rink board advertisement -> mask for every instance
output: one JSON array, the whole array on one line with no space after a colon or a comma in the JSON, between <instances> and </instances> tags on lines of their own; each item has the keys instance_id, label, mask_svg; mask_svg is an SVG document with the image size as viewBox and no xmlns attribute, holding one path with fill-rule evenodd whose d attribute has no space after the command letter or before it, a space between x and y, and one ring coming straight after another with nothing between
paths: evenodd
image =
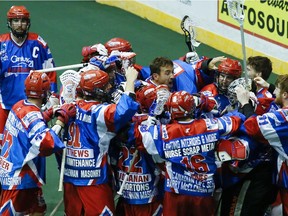
<instances>
[{"instance_id":1,"label":"rink board advertisement","mask_svg":"<svg viewBox=\"0 0 288 216\"><path fill-rule=\"evenodd\" d=\"M247 33L262 39L278 45L285 48L288 48L288 1L280 0L246 0L244 3L244 12L245 16L244 21L244 27L245 33ZM218 0L218 21L226 25L239 29L239 23L230 16L229 17L228 7L225 0Z\"/></svg>"}]
</instances>

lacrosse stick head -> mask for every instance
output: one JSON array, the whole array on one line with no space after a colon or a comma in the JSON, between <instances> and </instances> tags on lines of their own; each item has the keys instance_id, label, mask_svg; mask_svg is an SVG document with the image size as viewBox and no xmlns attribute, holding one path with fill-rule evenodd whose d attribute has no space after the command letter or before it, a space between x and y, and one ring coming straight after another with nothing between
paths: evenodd
<instances>
[{"instance_id":1,"label":"lacrosse stick head","mask_svg":"<svg viewBox=\"0 0 288 216\"><path fill-rule=\"evenodd\" d=\"M196 46L197 48L200 44L196 39L197 34L196 36L195 24L188 15L185 15L181 21L181 28L184 33L185 39L190 51L196 51L195 48Z\"/></svg>"},{"instance_id":2,"label":"lacrosse stick head","mask_svg":"<svg viewBox=\"0 0 288 216\"><path fill-rule=\"evenodd\" d=\"M229 14L232 18L240 23L240 24L243 23L245 15L244 12L244 0L226 0L228 10Z\"/></svg>"},{"instance_id":3,"label":"lacrosse stick head","mask_svg":"<svg viewBox=\"0 0 288 216\"><path fill-rule=\"evenodd\" d=\"M156 87L156 106L154 110L154 115L161 115L164 110L164 107L167 102L170 95L171 94L167 85L160 85Z\"/></svg>"},{"instance_id":4,"label":"lacrosse stick head","mask_svg":"<svg viewBox=\"0 0 288 216\"><path fill-rule=\"evenodd\" d=\"M61 74L59 78L61 82L63 88L61 93L60 94L60 98L61 98L60 102L63 103L70 103L76 99L76 89L79 84L81 77L79 73L73 70L66 70Z\"/></svg>"}]
</instances>

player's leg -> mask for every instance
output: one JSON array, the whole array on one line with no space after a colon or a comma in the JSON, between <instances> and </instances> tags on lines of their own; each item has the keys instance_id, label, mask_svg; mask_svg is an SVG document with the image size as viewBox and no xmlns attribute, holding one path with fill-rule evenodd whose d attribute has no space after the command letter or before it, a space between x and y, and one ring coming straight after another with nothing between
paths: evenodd
<instances>
[{"instance_id":1,"label":"player's leg","mask_svg":"<svg viewBox=\"0 0 288 216\"><path fill-rule=\"evenodd\" d=\"M77 191L82 202L85 210L85 216L104 215L113 215L115 211L113 192L111 186L108 184L101 184L99 185L85 186L77 187Z\"/></svg>"},{"instance_id":2,"label":"player's leg","mask_svg":"<svg viewBox=\"0 0 288 216\"><path fill-rule=\"evenodd\" d=\"M66 216L79 215L79 216L82 215L83 211L83 205L77 190L77 187L70 183L64 183L64 208L65 214Z\"/></svg>"},{"instance_id":3,"label":"player's leg","mask_svg":"<svg viewBox=\"0 0 288 216\"><path fill-rule=\"evenodd\" d=\"M163 216L168 216L189 215L205 215L210 216L214 215L214 198L211 196L206 197L194 196L185 195L167 192L165 192L163 206Z\"/></svg>"},{"instance_id":4,"label":"player's leg","mask_svg":"<svg viewBox=\"0 0 288 216\"><path fill-rule=\"evenodd\" d=\"M1 198L0 205L1 206L0 213L1 216L20 215L44 215L46 211L47 207L43 196L42 189L40 188L31 188L33 189L15 190L2 190L1 194Z\"/></svg>"},{"instance_id":5,"label":"player's leg","mask_svg":"<svg viewBox=\"0 0 288 216\"><path fill-rule=\"evenodd\" d=\"M6 110L2 108L1 103L0 106L0 143L2 143L3 137L4 128L7 118L8 118L9 110Z\"/></svg>"}]
</instances>

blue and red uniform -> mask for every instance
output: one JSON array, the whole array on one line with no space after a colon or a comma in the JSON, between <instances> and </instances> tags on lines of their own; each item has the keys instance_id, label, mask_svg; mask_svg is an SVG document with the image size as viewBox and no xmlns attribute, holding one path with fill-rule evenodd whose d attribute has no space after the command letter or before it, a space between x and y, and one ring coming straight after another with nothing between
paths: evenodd
<instances>
[{"instance_id":1,"label":"blue and red uniform","mask_svg":"<svg viewBox=\"0 0 288 216\"><path fill-rule=\"evenodd\" d=\"M110 174L108 151L109 145L111 140L116 134L133 116L139 108L139 104L133 100L129 95L123 94L117 104L102 104L96 101L89 101L83 100L77 101L76 106L77 112L75 121L69 127L69 138L67 148L67 152L65 164L64 183L64 197L65 211L67 215L81 215L83 205L87 214L102 215L112 215L114 211L114 205L112 188L109 180ZM96 200L100 199L101 201L91 203L91 199Z\"/></svg>"},{"instance_id":2,"label":"blue and red uniform","mask_svg":"<svg viewBox=\"0 0 288 216\"><path fill-rule=\"evenodd\" d=\"M64 145L54 131L48 127L39 108L26 100L21 100L13 106L10 112L5 126L3 142L1 146L0 163L0 182L2 186L2 193L0 215L13 215L18 212L23 213L22 210L32 208L35 200L28 200L25 198L21 200L21 196L10 196L11 193L15 193L27 190L36 190L37 192L42 193L41 186L45 184L46 173L46 160L44 156L48 156L64 148ZM13 214L10 212L15 211ZM29 191L25 192L29 194Z\"/></svg>"},{"instance_id":3,"label":"blue and red uniform","mask_svg":"<svg viewBox=\"0 0 288 216\"><path fill-rule=\"evenodd\" d=\"M20 45L16 44L11 38L10 32L0 35L0 107L0 142L2 139L2 135L4 127L9 111L15 103L23 99L27 99L24 90L24 82L28 75L31 70L37 70L46 68L50 68L54 67L54 61L50 50L47 44L38 34L34 33L28 33L26 40ZM51 85L51 90L56 93L57 91L57 76L56 72L49 72L48 75L50 79Z\"/></svg>"},{"instance_id":4,"label":"blue and red uniform","mask_svg":"<svg viewBox=\"0 0 288 216\"><path fill-rule=\"evenodd\" d=\"M240 117L225 117L227 116L216 119L206 119L192 120L188 122L176 121L166 125L157 125L153 126L141 125L135 129L135 135L137 139L138 148L146 151L153 156L157 155L166 160L165 193L163 207L163 215L176 215L180 213L184 215L192 214L191 211L198 215L213 215L213 200L212 196L215 187L214 178L214 174L217 168L216 164L215 151L216 142L220 139L221 136L228 135L237 131L242 121ZM195 204L188 202L192 196L202 200L201 205L195 202ZM170 204L175 198L175 203ZM179 202L179 206L174 204Z\"/></svg>"}]
</instances>

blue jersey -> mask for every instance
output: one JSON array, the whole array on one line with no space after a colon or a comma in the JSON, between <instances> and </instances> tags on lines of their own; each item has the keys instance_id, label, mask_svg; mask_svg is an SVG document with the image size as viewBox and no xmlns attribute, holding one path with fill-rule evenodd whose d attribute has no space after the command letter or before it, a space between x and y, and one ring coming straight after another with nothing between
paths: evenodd
<instances>
[{"instance_id":1,"label":"blue jersey","mask_svg":"<svg viewBox=\"0 0 288 216\"><path fill-rule=\"evenodd\" d=\"M132 165L128 179L123 190L123 194L122 196L125 202L129 204L147 204L153 202L162 198L163 192L163 188L159 186L159 179L161 183L163 181L160 169L151 156L145 152L138 151ZM135 147L134 124L132 124L128 131L128 137L127 144L121 148L118 160L117 167L117 174L116 178L119 188L123 183L125 176L129 169L129 167L136 149ZM142 118L147 115L141 115L133 117L138 119Z\"/></svg>"},{"instance_id":2,"label":"blue jersey","mask_svg":"<svg viewBox=\"0 0 288 216\"><path fill-rule=\"evenodd\" d=\"M180 60L175 60L173 61L174 65L174 71L173 90L176 91L185 91L191 94L196 93L204 86L213 82L214 81L214 77L206 74L201 68L202 60L206 60L202 58L196 64L192 65Z\"/></svg>"},{"instance_id":3,"label":"blue jersey","mask_svg":"<svg viewBox=\"0 0 288 216\"><path fill-rule=\"evenodd\" d=\"M155 164L152 158L149 154L142 152L138 152L135 159L130 172L126 183L124 187L122 196L125 202L129 204L145 204L150 203L158 199L160 195L158 185L161 175L161 171ZM135 151L135 147L128 148L122 146L118 162L117 180L119 188L122 184L129 167Z\"/></svg>"},{"instance_id":4,"label":"blue jersey","mask_svg":"<svg viewBox=\"0 0 288 216\"><path fill-rule=\"evenodd\" d=\"M9 33L0 35L0 54L1 58L0 63L0 102L3 109L10 110L14 104L20 100L27 98L24 91L24 82L28 75L31 70L37 70L46 68L50 68L54 67L54 62L49 48L45 41L38 35L34 33L28 33L27 38L21 46L17 45L11 38L10 34ZM50 79L51 85L51 90L57 93L57 81L56 72L49 72L48 75Z\"/></svg>"},{"instance_id":5,"label":"blue jersey","mask_svg":"<svg viewBox=\"0 0 288 216\"><path fill-rule=\"evenodd\" d=\"M230 106L230 103L227 96L223 94L219 93L218 89L215 83L212 83L207 85L203 88L202 88L200 92L204 94L206 96L213 96L214 98L217 102L217 108L218 112L217 114L213 114L213 116L217 117L221 116L226 113L227 108Z\"/></svg>"},{"instance_id":6,"label":"blue jersey","mask_svg":"<svg viewBox=\"0 0 288 216\"><path fill-rule=\"evenodd\" d=\"M191 94L193 93L197 93L202 87L213 82L214 78L213 76L208 75L202 70L201 69L201 65L205 58L201 58L196 64L192 65L185 62L181 60L173 60L173 67L174 71L173 72L174 76L173 83L173 87L170 91L185 91ZM142 67L142 68L139 73L141 73L141 77L146 79L146 81L150 82L151 78L150 73L150 68L148 67Z\"/></svg>"},{"instance_id":7,"label":"blue jersey","mask_svg":"<svg viewBox=\"0 0 288 216\"><path fill-rule=\"evenodd\" d=\"M25 100L22 100L15 104L9 113L4 132L4 137L1 150L0 159L0 182L4 190L14 190L41 187L45 182L45 171L46 167L45 162L45 157L64 148L64 145L52 129L49 129L43 118L39 108Z\"/></svg>"},{"instance_id":8,"label":"blue jersey","mask_svg":"<svg viewBox=\"0 0 288 216\"><path fill-rule=\"evenodd\" d=\"M214 174L216 171L215 146L221 135L227 135L236 132L241 123L241 119L237 117L221 117L217 119L206 119L192 120L189 122L176 122L165 125L159 125L147 127L146 125L140 125L135 131L136 137L139 142L136 144L145 149L150 155L160 155L161 158L166 159L165 191L179 194L195 196L211 196L215 187L214 178Z\"/></svg>"},{"instance_id":9,"label":"blue jersey","mask_svg":"<svg viewBox=\"0 0 288 216\"><path fill-rule=\"evenodd\" d=\"M245 128L245 132L263 145L270 145L275 149L278 154L277 163L277 184L287 189L288 187L288 170L287 166L288 160L288 138L287 134L288 130L288 109L284 108L269 112L259 116L254 116L247 119L244 124Z\"/></svg>"},{"instance_id":10,"label":"blue jersey","mask_svg":"<svg viewBox=\"0 0 288 216\"><path fill-rule=\"evenodd\" d=\"M85 186L102 184L108 182L109 170L108 148L111 140L122 127L129 121L139 108L139 104L130 97L123 93L117 105L115 104L101 104L95 101L87 101L83 100L77 101L76 108L77 112L75 121L69 127L68 133L69 138L67 148L67 152L65 164L64 182L68 182L78 186Z\"/></svg>"}]
</instances>

